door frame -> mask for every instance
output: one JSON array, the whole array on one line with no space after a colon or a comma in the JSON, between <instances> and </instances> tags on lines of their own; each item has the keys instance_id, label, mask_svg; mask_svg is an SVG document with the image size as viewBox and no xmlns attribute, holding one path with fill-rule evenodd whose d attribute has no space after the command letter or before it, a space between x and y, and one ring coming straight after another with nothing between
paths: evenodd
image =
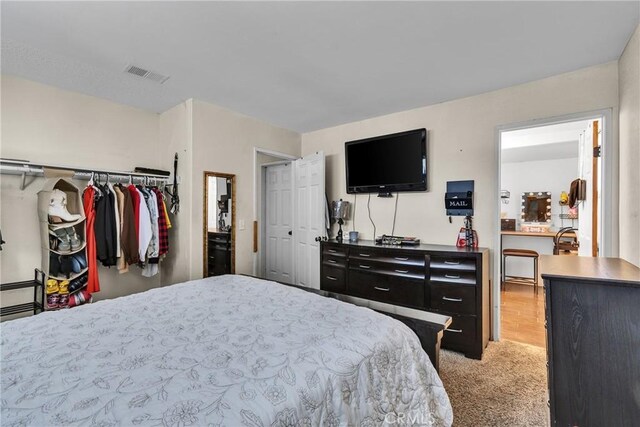
<instances>
[{"instance_id":1,"label":"door frame","mask_svg":"<svg viewBox=\"0 0 640 427\"><path fill-rule=\"evenodd\" d=\"M262 247L264 230L263 231L262 223L264 216L264 182L265 178L263 165L258 163L258 156L262 154L279 159L282 161L266 163L264 165L285 162L290 162L301 157L286 153L254 146L253 151L253 221L252 225L253 241L253 257L252 275L259 277L263 277L264 269L264 248Z\"/></svg>"},{"instance_id":2,"label":"door frame","mask_svg":"<svg viewBox=\"0 0 640 427\"><path fill-rule=\"evenodd\" d=\"M610 257L618 255L618 251L614 244L615 226L618 222L613 220L615 214L616 220L618 212L613 202L617 184L613 180L614 159L618 152L617 144L614 144L613 132L614 128L612 108L602 109L519 122L497 126L495 132L496 147L495 156L497 168L497 179L496 186L493 196L493 205L498 208L494 220L493 266L492 305L492 338L495 342L500 340L501 298L501 223L500 219L501 159L502 133L517 130L576 121L601 119L602 128L601 172L600 176L602 193L599 211L602 227L601 232L602 238L599 242L601 257Z\"/></svg>"}]
</instances>

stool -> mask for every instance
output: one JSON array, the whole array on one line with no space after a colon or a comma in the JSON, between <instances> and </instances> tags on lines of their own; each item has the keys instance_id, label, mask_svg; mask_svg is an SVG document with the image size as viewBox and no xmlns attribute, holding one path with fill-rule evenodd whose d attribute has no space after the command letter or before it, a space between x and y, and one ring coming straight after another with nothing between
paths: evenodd
<instances>
[{"instance_id":1,"label":"stool","mask_svg":"<svg viewBox=\"0 0 640 427\"><path fill-rule=\"evenodd\" d=\"M501 283L503 291L507 280L517 283L532 284L534 285L534 294L538 294L538 261L539 255L536 251L524 249L504 249L502 252L503 257L502 268L502 281ZM506 258L510 256L525 258L532 258L534 265L534 278L529 277L509 276L506 275Z\"/></svg>"}]
</instances>

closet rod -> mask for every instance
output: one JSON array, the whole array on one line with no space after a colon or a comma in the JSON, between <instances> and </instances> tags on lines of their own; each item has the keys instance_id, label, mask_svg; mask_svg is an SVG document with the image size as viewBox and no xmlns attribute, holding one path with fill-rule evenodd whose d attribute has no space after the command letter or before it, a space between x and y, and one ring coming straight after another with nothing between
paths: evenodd
<instances>
[{"instance_id":1,"label":"closet rod","mask_svg":"<svg viewBox=\"0 0 640 427\"><path fill-rule=\"evenodd\" d=\"M107 173L110 179L119 180L138 179L144 182L151 178L152 181L165 183L169 181L169 176L131 172L96 169L81 168L29 162L24 160L0 159L0 173L7 174L22 175L21 190L26 187L26 175L39 176L44 175L44 168L74 171L73 179L80 179L89 180L93 173L106 175Z\"/></svg>"}]
</instances>

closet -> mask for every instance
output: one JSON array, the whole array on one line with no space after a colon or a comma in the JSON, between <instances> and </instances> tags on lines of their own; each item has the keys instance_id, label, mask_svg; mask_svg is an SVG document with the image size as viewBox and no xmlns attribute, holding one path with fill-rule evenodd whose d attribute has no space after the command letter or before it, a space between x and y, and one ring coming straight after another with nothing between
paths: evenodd
<instances>
[{"instance_id":1,"label":"closet","mask_svg":"<svg viewBox=\"0 0 640 427\"><path fill-rule=\"evenodd\" d=\"M105 171L93 171L85 169L39 164L23 161L0 159L0 172L22 176L20 191L35 182L26 176L43 176L47 178L37 194L37 211L39 228L40 268L44 274L44 283L45 296L42 304L47 311L72 307L92 301L92 294L100 291L100 271L106 268L116 270L121 274L127 273L150 277L158 275L160 263L169 251L170 244L168 230L172 227L168 212L177 211L177 194L175 188L164 196L164 189L169 178L168 173L152 170L148 173ZM24 211L26 218L37 213L32 211ZM89 180L85 186L78 180Z\"/></svg>"}]
</instances>

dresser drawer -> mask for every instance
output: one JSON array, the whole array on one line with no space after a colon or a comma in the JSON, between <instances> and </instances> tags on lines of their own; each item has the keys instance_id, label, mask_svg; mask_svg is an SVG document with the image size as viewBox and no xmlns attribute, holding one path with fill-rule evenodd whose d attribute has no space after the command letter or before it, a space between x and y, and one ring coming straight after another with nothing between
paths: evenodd
<instances>
[{"instance_id":1,"label":"dresser drawer","mask_svg":"<svg viewBox=\"0 0 640 427\"><path fill-rule=\"evenodd\" d=\"M476 263L475 259L470 258L466 258L451 256L450 257L444 256L431 256L430 267L433 270L443 270L455 272L476 272Z\"/></svg>"},{"instance_id":2,"label":"dresser drawer","mask_svg":"<svg viewBox=\"0 0 640 427\"><path fill-rule=\"evenodd\" d=\"M449 271L431 270L430 278L431 282L438 282L440 283L473 286L477 285L476 284L476 272Z\"/></svg>"},{"instance_id":3,"label":"dresser drawer","mask_svg":"<svg viewBox=\"0 0 640 427\"><path fill-rule=\"evenodd\" d=\"M329 254L324 253L323 256L323 263L324 265L337 267L346 268L346 257L342 256L329 255Z\"/></svg>"},{"instance_id":4,"label":"dresser drawer","mask_svg":"<svg viewBox=\"0 0 640 427\"><path fill-rule=\"evenodd\" d=\"M424 266L403 265L381 262L376 259L372 259L357 257L358 258L349 257L349 268L355 270L383 275L398 277L400 278L413 279L424 281L425 277L425 273Z\"/></svg>"},{"instance_id":5,"label":"dresser drawer","mask_svg":"<svg viewBox=\"0 0 640 427\"><path fill-rule=\"evenodd\" d=\"M349 283L348 290L350 294L364 298L392 304L421 308L425 308L425 284L424 280L407 279L391 276L366 272L352 269L349 269L348 275Z\"/></svg>"},{"instance_id":6,"label":"dresser drawer","mask_svg":"<svg viewBox=\"0 0 640 427\"><path fill-rule=\"evenodd\" d=\"M323 265L321 272L321 289L332 292L341 292L341 293L346 291L346 269L342 268L334 267Z\"/></svg>"},{"instance_id":7,"label":"dresser drawer","mask_svg":"<svg viewBox=\"0 0 640 427\"><path fill-rule=\"evenodd\" d=\"M437 310L450 312L458 314L470 314L475 315L477 310L476 307L476 288L471 286L466 286L439 284L432 284L430 287L431 301L431 308Z\"/></svg>"},{"instance_id":8,"label":"dresser drawer","mask_svg":"<svg viewBox=\"0 0 640 427\"><path fill-rule=\"evenodd\" d=\"M449 328L445 329L442 341L442 346L449 349L463 351L468 351L475 346L476 336L476 316L460 315L451 315L452 319L452 323Z\"/></svg>"},{"instance_id":9,"label":"dresser drawer","mask_svg":"<svg viewBox=\"0 0 640 427\"><path fill-rule=\"evenodd\" d=\"M348 252L348 248L343 246L333 245L323 245L323 256L326 255L337 257L346 257Z\"/></svg>"},{"instance_id":10,"label":"dresser drawer","mask_svg":"<svg viewBox=\"0 0 640 427\"><path fill-rule=\"evenodd\" d=\"M350 259L355 259L359 261L366 261L366 260L382 262L401 266L414 267L424 269L425 263L425 258L423 253L417 253L392 249L391 250L366 248L358 248L351 251L350 255Z\"/></svg>"}]
</instances>

